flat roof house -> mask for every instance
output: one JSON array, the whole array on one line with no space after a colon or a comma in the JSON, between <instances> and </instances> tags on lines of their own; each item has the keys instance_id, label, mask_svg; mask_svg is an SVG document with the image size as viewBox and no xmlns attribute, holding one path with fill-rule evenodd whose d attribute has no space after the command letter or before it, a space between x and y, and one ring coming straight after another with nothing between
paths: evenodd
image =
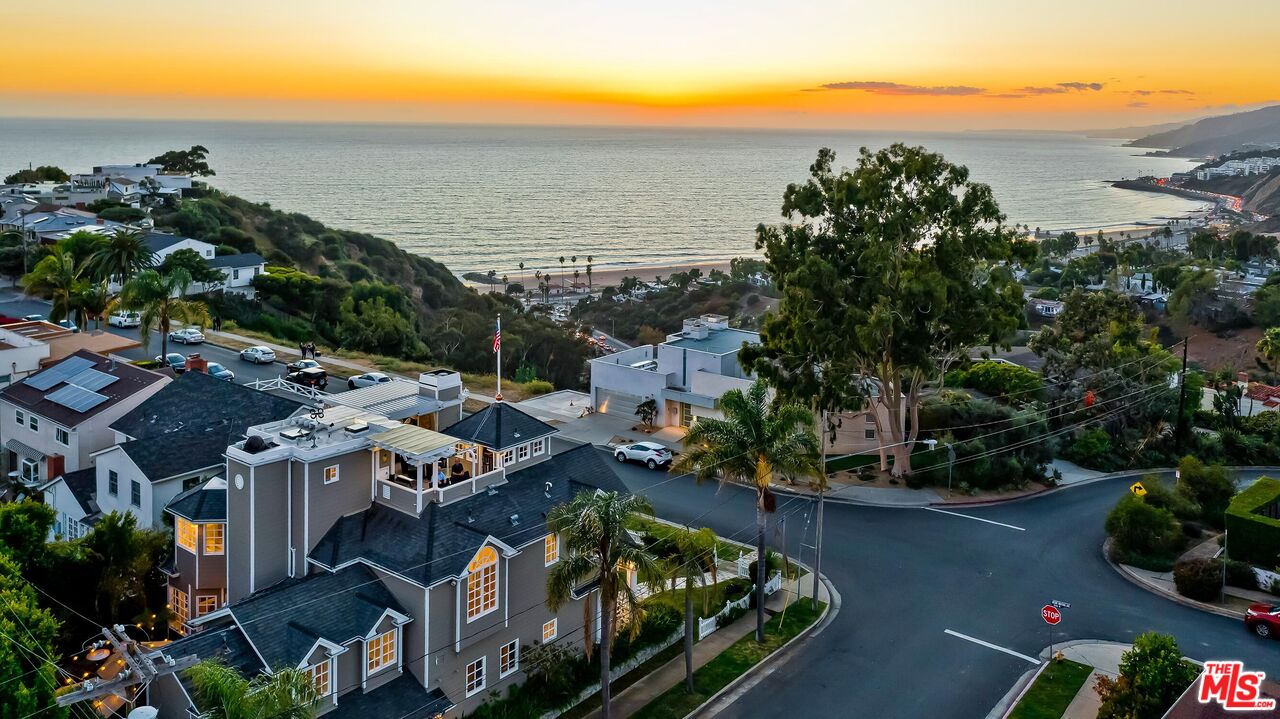
<instances>
[{"instance_id":1,"label":"flat roof house","mask_svg":"<svg viewBox=\"0 0 1280 719\"><path fill-rule=\"evenodd\" d=\"M191 602L212 594L205 578L206 562L219 561L200 544L206 525L219 523L215 498L197 500L211 510L196 516L185 499L218 489L217 479L171 503L170 512L201 527L183 530L188 549L172 570L181 581L169 583L173 604L189 608L188 636L171 646L172 653L221 658L247 676L293 666L311 673L322 695L320 714L335 718L460 716L523 679L521 647L556 641L581 643L587 613L598 611L598 597L589 587L554 614L545 607L547 571L560 560L561 537L547 531L546 512L583 491L626 491L608 464L589 444L557 452L551 445L556 429L504 403L497 403L440 432L346 405L327 407L322 413L251 427L247 438L226 448L225 523L220 546L226 569L226 606L206 614ZM182 674L160 678L150 686L150 702L165 716L196 715L201 709ZM186 587L197 559L202 577L196 588Z\"/></svg>"},{"instance_id":2,"label":"flat roof house","mask_svg":"<svg viewBox=\"0 0 1280 719\"><path fill-rule=\"evenodd\" d=\"M93 453L115 443L110 424L170 383L170 378L105 356L82 350L0 391L0 437L4 438L6 471L17 472L18 481L35 488L62 474L91 466Z\"/></svg>"}]
</instances>

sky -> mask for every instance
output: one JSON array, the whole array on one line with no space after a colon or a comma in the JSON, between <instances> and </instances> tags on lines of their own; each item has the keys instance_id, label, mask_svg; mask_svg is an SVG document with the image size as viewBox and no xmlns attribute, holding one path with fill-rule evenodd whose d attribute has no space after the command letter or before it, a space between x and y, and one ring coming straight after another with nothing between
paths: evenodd
<instances>
[{"instance_id":1,"label":"sky","mask_svg":"<svg viewBox=\"0 0 1280 719\"><path fill-rule=\"evenodd\" d=\"M936 130L959 129L1084 129L1147 125L1235 111L1280 101L1279 1L1241 0L1219 6L1191 0L1053 0L732 0L347 0L225 0L188 2L64 0L53 15L37 2L6 7L0 54L10 69L0 74L0 116L227 119L237 120L652 125Z\"/></svg>"}]
</instances>

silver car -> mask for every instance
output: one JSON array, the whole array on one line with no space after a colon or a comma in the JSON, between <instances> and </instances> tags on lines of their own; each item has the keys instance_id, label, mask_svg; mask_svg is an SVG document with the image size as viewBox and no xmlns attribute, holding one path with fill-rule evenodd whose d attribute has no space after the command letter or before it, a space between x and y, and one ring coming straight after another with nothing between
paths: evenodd
<instances>
[{"instance_id":1,"label":"silver car","mask_svg":"<svg viewBox=\"0 0 1280 719\"><path fill-rule=\"evenodd\" d=\"M199 329L193 328L184 328L184 329L173 331L168 334L169 341L178 342L185 344L196 344L205 342L205 337Z\"/></svg>"},{"instance_id":2,"label":"silver car","mask_svg":"<svg viewBox=\"0 0 1280 719\"><path fill-rule=\"evenodd\" d=\"M671 463L673 456L671 450L659 444L651 442L640 442L632 444L620 445L615 450L615 457L618 462L635 461L643 463L650 469L655 469L659 467L665 467Z\"/></svg>"},{"instance_id":3,"label":"silver car","mask_svg":"<svg viewBox=\"0 0 1280 719\"><path fill-rule=\"evenodd\" d=\"M269 364L276 361L276 356L274 352L271 348L264 346L252 346L242 350L239 354L241 360L255 363L256 364Z\"/></svg>"},{"instance_id":4,"label":"silver car","mask_svg":"<svg viewBox=\"0 0 1280 719\"><path fill-rule=\"evenodd\" d=\"M348 385L349 389L354 389L366 387L378 384L387 383L392 381L392 377L380 372L371 372L354 376L348 379Z\"/></svg>"}]
</instances>

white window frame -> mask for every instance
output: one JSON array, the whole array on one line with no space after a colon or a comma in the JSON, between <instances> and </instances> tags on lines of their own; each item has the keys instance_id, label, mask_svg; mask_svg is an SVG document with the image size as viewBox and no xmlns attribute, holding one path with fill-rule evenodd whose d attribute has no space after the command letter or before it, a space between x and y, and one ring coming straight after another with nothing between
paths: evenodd
<instances>
[{"instance_id":1,"label":"white window frame","mask_svg":"<svg viewBox=\"0 0 1280 719\"><path fill-rule=\"evenodd\" d=\"M28 416L28 424L31 431L39 432L39 418L33 414Z\"/></svg>"},{"instance_id":2,"label":"white window frame","mask_svg":"<svg viewBox=\"0 0 1280 719\"><path fill-rule=\"evenodd\" d=\"M558 618L553 618L542 625L542 640L544 644L554 640L558 637Z\"/></svg>"},{"instance_id":3,"label":"white window frame","mask_svg":"<svg viewBox=\"0 0 1280 719\"><path fill-rule=\"evenodd\" d=\"M327 697L333 692L331 659L327 658L308 667L304 670L311 678L313 683L316 687L318 697L323 698ZM321 673L323 677L324 692L320 692Z\"/></svg>"},{"instance_id":4,"label":"white window frame","mask_svg":"<svg viewBox=\"0 0 1280 719\"><path fill-rule=\"evenodd\" d=\"M546 440L545 438L535 439L531 444L531 453L534 455L540 455L544 453Z\"/></svg>"},{"instance_id":5,"label":"white window frame","mask_svg":"<svg viewBox=\"0 0 1280 719\"><path fill-rule=\"evenodd\" d=\"M19 474L20 478L26 481L36 481L39 479L40 467L40 461L25 457L21 457L19 463Z\"/></svg>"},{"instance_id":6,"label":"white window frame","mask_svg":"<svg viewBox=\"0 0 1280 719\"><path fill-rule=\"evenodd\" d=\"M108 493L114 497L118 497L119 493L119 474L114 470L108 470Z\"/></svg>"},{"instance_id":7,"label":"white window frame","mask_svg":"<svg viewBox=\"0 0 1280 719\"><path fill-rule=\"evenodd\" d=\"M25 426L26 422L25 413L19 409L15 411L15 419L18 426L21 427Z\"/></svg>"},{"instance_id":8,"label":"white window frame","mask_svg":"<svg viewBox=\"0 0 1280 719\"><path fill-rule=\"evenodd\" d=\"M177 517L175 523L175 539L178 546L193 554L197 554L200 539L198 525L182 517ZM190 543L189 545L184 542L184 535L190 533Z\"/></svg>"},{"instance_id":9,"label":"white window frame","mask_svg":"<svg viewBox=\"0 0 1280 719\"><path fill-rule=\"evenodd\" d=\"M477 554L468 568L466 595L466 609L467 623L471 622L497 610L498 606L499 577L498 569L501 558L496 549L486 544ZM475 564L481 553L492 553L493 561L479 565ZM492 590L488 590L484 584L473 588L473 580L484 582L487 577L492 579ZM473 591L480 596L473 604L472 595Z\"/></svg>"},{"instance_id":10,"label":"white window frame","mask_svg":"<svg viewBox=\"0 0 1280 719\"><path fill-rule=\"evenodd\" d=\"M218 597L215 593L214 595L196 595L195 600L195 616L199 617L217 610L218 608ZM201 600L212 600L212 606L209 610L205 611L201 609Z\"/></svg>"},{"instance_id":11,"label":"white window frame","mask_svg":"<svg viewBox=\"0 0 1280 719\"><path fill-rule=\"evenodd\" d=\"M190 618L190 609L189 598L186 593L176 587L170 586L169 607L171 613L181 624L185 625Z\"/></svg>"},{"instance_id":12,"label":"white window frame","mask_svg":"<svg viewBox=\"0 0 1280 719\"><path fill-rule=\"evenodd\" d=\"M394 628L371 638L365 641L366 676L370 676L384 669L397 663L399 648L397 639L398 628ZM390 642L392 650L389 657L382 648L386 642ZM373 654L376 644L378 663L374 663L374 654Z\"/></svg>"},{"instance_id":13,"label":"white window frame","mask_svg":"<svg viewBox=\"0 0 1280 719\"><path fill-rule=\"evenodd\" d=\"M527 460L530 456L530 452L531 444L528 443L520 445L517 449L517 460L522 461Z\"/></svg>"},{"instance_id":14,"label":"white window frame","mask_svg":"<svg viewBox=\"0 0 1280 719\"><path fill-rule=\"evenodd\" d=\"M221 523L207 523L203 525L204 531L204 536L202 544L203 554L216 556L225 554L225 525ZM211 551L209 548L210 531L216 529L219 546L218 551Z\"/></svg>"},{"instance_id":15,"label":"white window frame","mask_svg":"<svg viewBox=\"0 0 1280 719\"><path fill-rule=\"evenodd\" d=\"M465 670L464 679L466 691L466 697L470 697L483 691L486 686L486 657L482 656L474 661L466 665Z\"/></svg>"},{"instance_id":16,"label":"white window frame","mask_svg":"<svg viewBox=\"0 0 1280 719\"><path fill-rule=\"evenodd\" d=\"M501 453L502 463L504 467L514 463L515 459L515 451L512 449L508 449Z\"/></svg>"},{"instance_id":17,"label":"white window frame","mask_svg":"<svg viewBox=\"0 0 1280 719\"><path fill-rule=\"evenodd\" d=\"M140 482L135 479L130 479L130 505L140 509L142 505L142 486ZM134 501L135 491L136 490L137 502Z\"/></svg>"},{"instance_id":18,"label":"white window frame","mask_svg":"<svg viewBox=\"0 0 1280 719\"><path fill-rule=\"evenodd\" d=\"M503 645L499 649L499 660L500 678L504 678L518 671L520 666L520 649L519 640L515 639Z\"/></svg>"},{"instance_id":19,"label":"white window frame","mask_svg":"<svg viewBox=\"0 0 1280 719\"><path fill-rule=\"evenodd\" d=\"M326 485L338 482L340 478L340 465L335 464L325 467L322 474L323 482Z\"/></svg>"},{"instance_id":20,"label":"white window frame","mask_svg":"<svg viewBox=\"0 0 1280 719\"><path fill-rule=\"evenodd\" d=\"M558 562L559 558L559 537L554 533L550 533L544 537L544 567L548 567Z\"/></svg>"},{"instance_id":21,"label":"white window frame","mask_svg":"<svg viewBox=\"0 0 1280 719\"><path fill-rule=\"evenodd\" d=\"M68 430L59 427L55 427L55 441L62 446L69 446L70 435Z\"/></svg>"}]
</instances>

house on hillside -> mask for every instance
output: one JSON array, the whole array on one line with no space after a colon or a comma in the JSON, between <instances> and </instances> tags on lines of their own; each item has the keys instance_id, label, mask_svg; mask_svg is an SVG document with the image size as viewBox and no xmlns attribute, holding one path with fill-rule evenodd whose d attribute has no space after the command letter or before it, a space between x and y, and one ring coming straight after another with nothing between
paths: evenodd
<instances>
[{"instance_id":1,"label":"house on hillside","mask_svg":"<svg viewBox=\"0 0 1280 719\"><path fill-rule=\"evenodd\" d=\"M20 482L30 487L37 487L62 474L91 466L93 454L115 443L110 424L171 383L169 377L87 351L79 351L59 362L0 390L0 437L4 438L5 470L14 474Z\"/></svg>"},{"instance_id":2,"label":"house on hillside","mask_svg":"<svg viewBox=\"0 0 1280 719\"><path fill-rule=\"evenodd\" d=\"M224 482L213 479L170 502L181 542L168 584L172 604L186 610L185 637L169 648L174 654L221 659L247 676L298 666L313 676L321 695L320 715L335 718L460 716L524 679L520 647L542 642L582 643L585 615L598 611L598 594L587 584L557 613L545 608L547 571L560 560L561 537L547 531L546 512L583 491L627 491L609 466L589 444L567 449L553 447L554 428L500 402L440 432L346 405L328 406L320 416L297 417L250 427L246 439L227 446ZM158 678L149 688L151 703L165 716L194 716L205 710L182 673ZM226 605L209 612L221 590ZM225 561L225 577L218 577L217 563Z\"/></svg>"},{"instance_id":3,"label":"house on hillside","mask_svg":"<svg viewBox=\"0 0 1280 719\"><path fill-rule=\"evenodd\" d=\"M217 256L209 261L210 266L218 270L225 276L220 288L226 291L244 295L251 298L256 294L253 285L254 277L266 273L266 261L262 256L256 253L241 253L237 254Z\"/></svg>"}]
</instances>

